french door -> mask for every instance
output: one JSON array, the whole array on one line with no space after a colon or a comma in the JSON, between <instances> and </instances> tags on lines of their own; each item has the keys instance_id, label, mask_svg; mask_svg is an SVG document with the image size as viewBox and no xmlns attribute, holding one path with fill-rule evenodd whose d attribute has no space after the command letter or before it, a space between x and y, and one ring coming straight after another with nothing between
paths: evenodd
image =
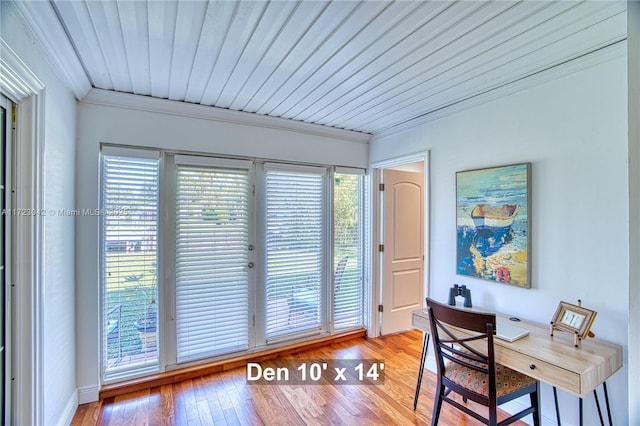
<instances>
[{"instance_id":1,"label":"french door","mask_svg":"<svg viewBox=\"0 0 640 426\"><path fill-rule=\"evenodd\" d=\"M103 150L102 174L103 226L102 250L103 268L103 340L104 380L108 382L197 363L325 333L363 326L363 248L364 224L363 173L346 170L338 172L329 167L263 162L252 160L228 159L106 146ZM337 206L331 206L334 194Z\"/></svg>"},{"instance_id":2,"label":"french door","mask_svg":"<svg viewBox=\"0 0 640 426\"><path fill-rule=\"evenodd\" d=\"M175 211L175 293L176 361L179 363L248 349L249 343L250 282L252 264L250 260L250 172L253 166L250 161L219 160L178 155L175 159L177 181Z\"/></svg>"},{"instance_id":3,"label":"french door","mask_svg":"<svg viewBox=\"0 0 640 426\"><path fill-rule=\"evenodd\" d=\"M265 200L264 213L266 226L264 236L266 313L265 318L267 342L297 333L307 334L322 331L325 327L325 304L326 278L325 274L327 233L326 178L327 168L267 163L264 167L265 175Z\"/></svg>"}]
</instances>

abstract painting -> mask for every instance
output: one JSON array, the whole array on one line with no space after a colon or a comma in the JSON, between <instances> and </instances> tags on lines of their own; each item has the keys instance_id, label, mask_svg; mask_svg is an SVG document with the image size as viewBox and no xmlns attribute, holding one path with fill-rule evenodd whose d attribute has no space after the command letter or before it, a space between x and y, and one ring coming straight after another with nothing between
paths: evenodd
<instances>
[{"instance_id":1,"label":"abstract painting","mask_svg":"<svg viewBox=\"0 0 640 426\"><path fill-rule=\"evenodd\" d=\"M457 250L456 273L462 275L529 288L531 287L529 254L530 250L530 162L512 165L457 172L456 177Z\"/></svg>"}]
</instances>

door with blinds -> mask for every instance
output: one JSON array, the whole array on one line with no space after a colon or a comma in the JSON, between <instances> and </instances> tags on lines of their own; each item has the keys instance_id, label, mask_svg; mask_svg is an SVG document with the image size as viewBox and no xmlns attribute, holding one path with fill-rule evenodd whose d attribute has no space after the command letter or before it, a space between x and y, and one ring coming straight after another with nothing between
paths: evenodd
<instances>
[{"instance_id":1,"label":"door with blinds","mask_svg":"<svg viewBox=\"0 0 640 426\"><path fill-rule=\"evenodd\" d=\"M294 334L320 332L325 326L325 306L326 277L324 273L327 222L326 205L326 168L266 163L264 167L266 176L265 205L266 227L265 225L266 263L265 273L266 333L267 342Z\"/></svg>"},{"instance_id":2,"label":"door with blinds","mask_svg":"<svg viewBox=\"0 0 640 426\"><path fill-rule=\"evenodd\" d=\"M176 155L175 264L176 362L181 363L247 349L249 345L250 277L252 267L250 239L250 178L252 161L218 159Z\"/></svg>"}]
</instances>

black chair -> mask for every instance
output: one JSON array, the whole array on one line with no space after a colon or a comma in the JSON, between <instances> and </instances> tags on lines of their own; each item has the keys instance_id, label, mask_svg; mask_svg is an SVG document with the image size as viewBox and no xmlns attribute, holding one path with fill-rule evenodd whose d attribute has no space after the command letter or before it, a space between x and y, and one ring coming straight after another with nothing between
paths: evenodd
<instances>
[{"instance_id":1,"label":"black chair","mask_svg":"<svg viewBox=\"0 0 640 426\"><path fill-rule=\"evenodd\" d=\"M451 307L427 298L427 304L437 364L437 386L432 421L432 425L437 425L443 400L487 425L504 425L509 424L529 414L533 415L534 425L540 426L539 393L539 381L517 371L496 363L493 341L496 321L495 314L482 313ZM531 406L498 423L497 418L497 406L526 394L530 395ZM458 394L466 401L467 399L487 407L490 413L487 418L473 411L467 406L449 397L450 392Z\"/></svg>"},{"instance_id":2,"label":"black chair","mask_svg":"<svg viewBox=\"0 0 640 426\"><path fill-rule=\"evenodd\" d=\"M300 316L309 317L310 313L315 312L317 304L308 302L292 293L287 299L287 302L289 311L288 320L289 325L293 324L295 318L299 318ZM334 275L334 296L340 289L342 279L349 257L350 256L344 256L338 261Z\"/></svg>"},{"instance_id":3,"label":"black chair","mask_svg":"<svg viewBox=\"0 0 640 426\"><path fill-rule=\"evenodd\" d=\"M349 257L348 255L344 256L338 261L334 275L334 291L335 293L339 292L341 287L342 279Z\"/></svg>"}]
</instances>

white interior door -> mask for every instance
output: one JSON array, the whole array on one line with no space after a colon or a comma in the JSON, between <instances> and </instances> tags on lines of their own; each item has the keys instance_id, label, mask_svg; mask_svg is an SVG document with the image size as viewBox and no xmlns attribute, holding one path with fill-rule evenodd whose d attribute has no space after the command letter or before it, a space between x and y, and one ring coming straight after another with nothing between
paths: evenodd
<instances>
[{"instance_id":1,"label":"white interior door","mask_svg":"<svg viewBox=\"0 0 640 426\"><path fill-rule=\"evenodd\" d=\"M391 170L383 170L384 187L383 202L383 243L382 304L383 308L381 334L389 334L411 328L411 312L422 307L424 288L424 206L423 173Z\"/></svg>"}]
</instances>

